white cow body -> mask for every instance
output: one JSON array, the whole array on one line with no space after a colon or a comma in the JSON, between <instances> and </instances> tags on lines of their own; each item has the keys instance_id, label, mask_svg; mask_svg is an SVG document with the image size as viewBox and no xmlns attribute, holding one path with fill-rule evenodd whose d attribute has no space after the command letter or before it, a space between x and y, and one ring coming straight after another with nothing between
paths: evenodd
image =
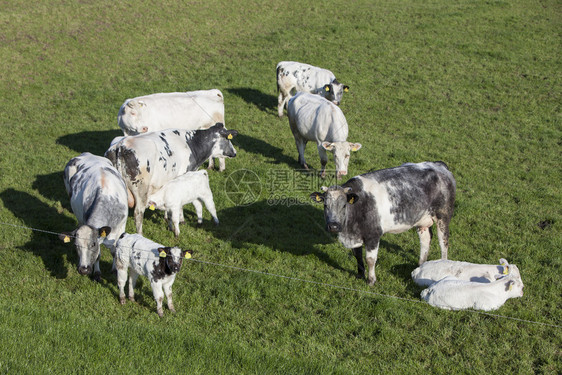
<instances>
[{"instance_id":1,"label":"white cow body","mask_svg":"<svg viewBox=\"0 0 562 375\"><path fill-rule=\"evenodd\" d=\"M283 109L292 95L292 91L317 94L338 105L340 104L344 91L348 91L349 87L338 82L334 74L329 70L302 63L291 61L283 61L278 63L276 68L277 76L277 84L279 93L278 102L278 113L279 117L283 117Z\"/></svg>"},{"instance_id":2,"label":"white cow body","mask_svg":"<svg viewBox=\"0 0 562 375\"><path fill-rule=\"evenodd\" d=\"M498 309L504 304L507 299L519 297L523 296L523 283L520 277L510 273L510 274L489 283L473 282L459 279L449 276L433 284L428 288L421 291L421 298L433 306L449 310L458 310L469 309L489 311Z\"/></svg>"},{"instance_id":3,"label":"white cow body","mask_svg":"<svg viewBox=\"0 0 562 375\"><path fill-rule=\"evenodd\" d=\"M190 258L192 251L183 251L177 247L169 248L136 234L125 234L125 232L117 242L115 258L115 267L117 270L117 275L119 291L119 296L121 304L125 304L125 294L124 290L128 275L129 287L129 291L128 295L130 300L134 302L134 288L139 275L143 275L149 279L153 293L154 298L157 304L157 311L159 316L163 317L162 303L165 294L168 307L172 312L175 312L172 299L172 287L177 273L180 269L184 258ZM127 274L130 268L130 275Z\"/></svg>"},{"instance_id":4,"label":"white cow body","mask_svg":"<svg viewBox=\"0 0 562 375\"><path fill-rule=\"evenodd\" d=\"M307 93L297 93L288 103L288 115L290 127L294 137L299 156L299 163L308 170L304 155L307 141L312 141L316 143L322 166L321 172L323 178L325 174L325 167L328 160L326 150L330 151L334 154L337 176L346 175L351 151L356 151L361 148L361 144L347 142L348 132L348 124L340 108L331 102L320 96Z\"/></svg>"},{"instance_id":5,"label":"white cow body","mask_svg":"<svg viewBox=\"0 0 562 375\"><path fill-rule=\"evenodd\" d=\"M118 113L118 123L123 132L127 136L173 128L191 130L206 129L219 122L224 124L225 111L223 94L218 89L204 90L185 92L157 93L125 100ZM224 158L220 158L220 171L225 170ZM212 157L209 161L209 169L214 167Z\"/></svg>"},{"instance_id":6,"label":"white cow body","mask_svg":"<svg viewBox=\"0 0 562 375\"><path fill-rule=\"evenodd\" d=\"M108 159L88 153L84 153L72 159L67 163L64 173L64 184L69 195L72 209L79 223L79 227L71 233L63 233L60 238L69 243L70 237L76 237L75 243L79 258L78 270L81 275L91 274L93 265L94 279L98 280L100 276L99 262L100 252L100 237L103 244L108 247L113 255L116 240L125 230L128 213L127 200L127 189L121 176Z\"/></svg>"},{"instance_id":7,"label":"white cow body","mask_svg":"<svg viewBox=\"0 0 562 375\"><path fill-rule=\"evenodd\" d=\"M219 224L213 199L212 192L210 188L208 175L205 169L193 172L189 172L176 178L165 185L155 193L149 196L148 203L149 208L154 208L165 211L169 225L169 229L174 231L175 236L178 237L180 232L179 225L183 218L183 206L187 204L192 203L195 207L198 219L198 224L202 224L203 217L202 210L202 203L206 206L213 218L215 223Z\"/></svg>"},{"instance_id":8,"label":"white cow body","mask_svg":"<svg viewBox=\"0 0 562 375\"><path fill-rule=\"evenodd\" d=\"M499 265L478 264L466 262L447 260L439 260L429 261L424 263L413 271L411 275L415 283L421 286L428 286L446 277L451 276L461 280L488 283L495 281L498 274L507 274L509 271L517 277L521 277L519 271L516 265L509 265L507 261L502 258Z\"/></svg>"}]
</instances>

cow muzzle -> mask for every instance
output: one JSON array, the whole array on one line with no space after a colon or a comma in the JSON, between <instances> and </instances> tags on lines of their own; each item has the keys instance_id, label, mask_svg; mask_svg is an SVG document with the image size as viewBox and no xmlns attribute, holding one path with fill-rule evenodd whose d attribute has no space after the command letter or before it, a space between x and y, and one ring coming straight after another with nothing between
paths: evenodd
<instances>
[{"instance_id":1,"label":"cow muzzle","mask_svg":"<svg viewBox=\"0 0 562 375\"><path fill-rule=\"evenodd\" d=\"M78 266L78 268L77 269L80 275L89 275L92 271L92 267L90 266Z\"/></svg>"},{"instance_id":2,"label":"cow muzzle","mask_svg":"<svg viewBox=\"0 0 562 375\"><path fill-rule=\"evenodd\" d=\"M342 228L341 224L334 222L330 222L328 223L327 224L327 230L332 233L336 233L341 232Z\"/></svg>"}]
</instances>

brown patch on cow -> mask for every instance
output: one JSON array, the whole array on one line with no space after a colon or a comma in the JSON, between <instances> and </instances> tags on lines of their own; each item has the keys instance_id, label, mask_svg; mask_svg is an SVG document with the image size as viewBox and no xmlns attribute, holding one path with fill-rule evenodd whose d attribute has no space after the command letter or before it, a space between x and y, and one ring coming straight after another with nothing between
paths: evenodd
<instances>
[{"instance_id":1,"label":"brown patch on cow","mask_svg":"<svg viewBox=\"0 0 562 375\"><path fill-rule=\"evenodd\" d=\"M129 188L127 188L128 208L133 208L135 204L135 200L133 195Z\"/></svg>"}]
</instances>

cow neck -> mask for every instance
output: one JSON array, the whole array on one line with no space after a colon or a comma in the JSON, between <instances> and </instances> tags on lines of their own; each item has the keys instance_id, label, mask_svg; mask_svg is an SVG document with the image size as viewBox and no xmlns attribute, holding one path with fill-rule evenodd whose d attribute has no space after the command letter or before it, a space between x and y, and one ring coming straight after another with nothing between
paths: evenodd
<instances>
[{"instance_id":1,"label":"cow neck","mask_svg":"<svg viewBox=\"0 0 562 375\"><path fill-rule=\"evenodd\" d=\"M187 139L187 143L191 150L195 160L196 165L195 169L202 165L212 154L213 142L211 142L212 132L208 130L197 130L190 139Z\"/></svg>"}]
</instances>

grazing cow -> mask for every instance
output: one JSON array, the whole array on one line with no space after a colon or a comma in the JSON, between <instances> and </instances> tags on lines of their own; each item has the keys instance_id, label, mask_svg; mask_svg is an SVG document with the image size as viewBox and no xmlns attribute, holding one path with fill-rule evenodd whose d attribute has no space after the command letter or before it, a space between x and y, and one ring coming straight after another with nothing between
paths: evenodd
<instances>
[{"instance_id":1,"label":"grazing cow","mask_svg":"<svg viewBox=\"0 0 562 375\"><path fill-rule=\"evenodd\" d=\"M498 309L504 304L507 299L512 298L522 297L524 285L520 277L510 272L507 276L497 275L498 279L489 283L485 283L462 280L449 276L433 284L428 288L421 291L421 298L433 306L449 310L456 310L469 309L489 311Z\"/></svg>"},{"instance_id":2,"label":"grazing cow","mask_svg":"<svg viewBox=\"0 0 562 375\"><path fill-rule=\"evenodd\" d=\"M385 233L400 233L414 227L417 229L421 244L419 264L423 264L427 259L431 238L430 227L436 222L442 259L447 259L449 232L449 224L453 214L456 184L452 174L444 162L424 162L416 164L409 163L393 168L378 170L354 177L341 186L322 187L323 193L315 192L310 195L314 202L324 202L324 213L327 231L338 234L339 241L347 248L353 249L358 265L358 278L364 278L365 271L362 254L362 244L366 245L366 258L368 266L368 283L373 286L376 280L375 269L381 235Z\"/></svg>"},{"instance_id":3,"label":"grazing cow","mask_svg":"<svg viewBox=\"0 0 562 375\"><path fill-rule=\"evenodd\" d=\"M134 288L139 275L143 275L149 279L153 293L157 306L157 312L160 317L164 316L162 306L164 296L165 294L169 310L175 313L172 298L172 288L175 278L181 267L183 259L187 259L191 258L192 252L191 250L184 251L177 247L166 247L143 237L137 234L123 234L117 243L115 259L115 266L117 273L120 303L125 304L125 294L124 289L128 275L129 287L128 296L130 300L134 302ZM130 275L127 274L130 267Z\"/></svg>"},{"instance_id":4,"label":"grazing cow","mask_svg":"<svg viewBox=\"0 0 562 375\"><path fill-rule=\"evenodd\" d=\"M446 277L451 276L461 280L488 283L496 280L496 274L502 274L513 273L516 277L520 276L517 266L508 264L507 260L502 258L499 265L478 264L458 261L446 260L438 260L425 262L411 273L413 279L415 283L421 286L428 286Z\"/></svg>"},{"instance_id":5,"label":"grazing cow","mask_svg":"<svg viewBox=\"0 0 562 375\"><path fill-rule=\"evenodd\" d=\"M127 189L121 176L108 159L93 155L87 152L70 160L67 164L64 171L64 184L69 196L72 209L79 223L78 228L71 232L63 233L59 236L64 242L70 242L71 238L75 238L75 244L79 258L78 271L81 275L88 275L93 272L93 279L99 282L101 275L99 266L100 250L100 238L103 238L102 242L114 255L114 245L119 236L124 233L128 214L127 199Z\"/></svg>"},{"instance_id":6,"label":"grazing cow","mask_svg":"<svg viewBox=\"0 0 562 375\"><path fill-rule=\"evenodd\" d=\"M208 129L216 123L224 123L224 97L220 90L216 89L185 92L158 93L125 100L118 113L118 124L126 136L172 128L190 130ZM225 170L225 158L219 158L220 171ZM214 160L209 158L209 169L214 168Z\"/></svg>"},{"instance_id":7,"label":"grazing cow","mask_svg":"<svg viewBox=\"0 0 562 375\"><path fill-rule=\"evenodd\" d=\"M318 94L339 106L344 92L348 92L349 87L338 82L335 76L331 71L310 65L302 63L290 61L283 61L278 63L276 68L277 76L277 85L279 94L278 101L278 113L279 117L283 116L284 107L292 95L292 91Z\"/></svg>"},{"instance_id":8,"label":"grazing cow","mask_svg":"<svg viewBox=\"0 0 562 375\"><path fill-rule=\"evenodd\" d=\"M212 156L236 157L236 152L230 140L237 134L237 130L226 130L223 124L219 123L208 129L204 130L189 131L180 129L170 129L133 136L126 137L107 150L105 154L113 163L124 179L127 186L134 198L134 211L137 233L142 234L142 221L149 197L169 182L177 177L190 171L197 170L205 160Z\"/></svg>"},{"instance_id":9,"label":"grazing cow","mask_svg":"<svg viewBox=\"0 0 562 375\"><path fill-rule=\"evenodd\" d=\"M341 109L329 101L320 96L307 93L299 93L289 100L288 109L288 115L290 127L294 137L299 157L299 162L305 169L309 169L304 156L307 141L316 141L321 163L321 177L325 178L325 169L328 159L326 151L331 151L334 155L337 175L338 179L347 174L347 169L351 151L357 151L363 146L359 143L353 143L347 142L348 130L348 125Z\"/></svg>"},{"instance_id":10,"label":"grazing cow","mask_svg":"<svg viewBox=\"0 0 562 375\"><path fill-rule=\"evenodd\" d=\"M203 220L202 204L205 204L212 216L215 224L219 224L213 199L212 190L211 192L207 171L203 170L193 172L188 172L180 176L169 182L156 192L149 197L148 205L150 209L157 209L165 211L165 216L168 220L169 230L173 231L176 237L180 235L179 224L183 220L183 206L191 202L195 207L198 219L198 224L201 225Z\"/></svg>"}]
</instances>

